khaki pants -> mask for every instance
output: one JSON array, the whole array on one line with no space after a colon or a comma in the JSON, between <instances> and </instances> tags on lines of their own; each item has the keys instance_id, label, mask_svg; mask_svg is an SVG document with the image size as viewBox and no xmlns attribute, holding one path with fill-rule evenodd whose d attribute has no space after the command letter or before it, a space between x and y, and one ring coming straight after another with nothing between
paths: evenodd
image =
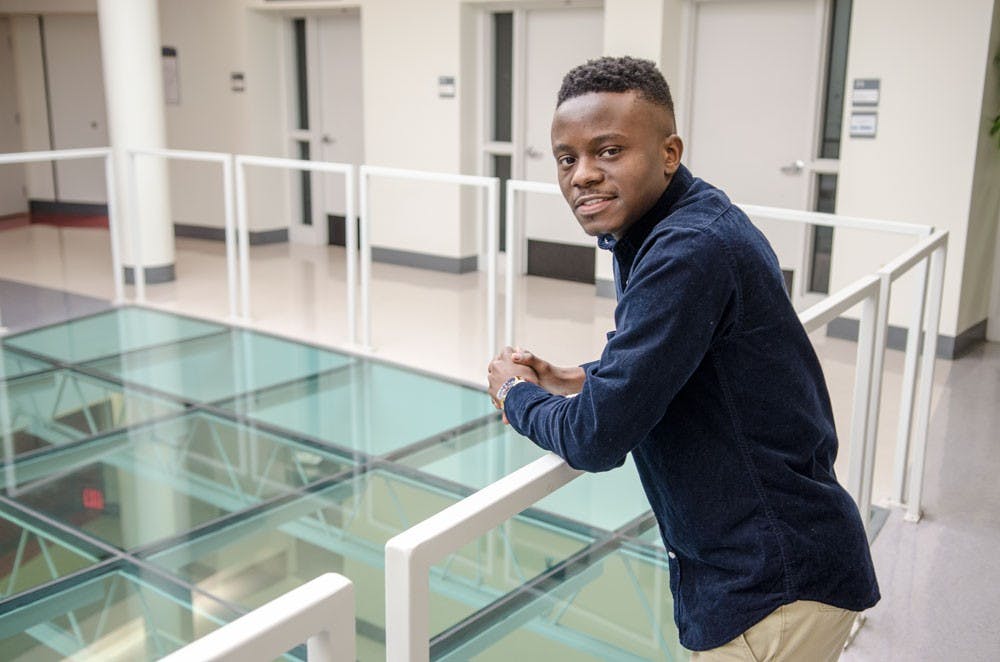
<instances>
[{"instance_id":1,"label":"khaki pants","mask_svg":"<svg viewBox=\"0 0 1000 662\"><path fill-rule=\"evenodd\" d=\"M857 613L816 602L808 601L797 601L779 608L739 636L722 646L705 651L692 653L691 662L834 662L839 658Z\"/></svg>"}]
</instances>

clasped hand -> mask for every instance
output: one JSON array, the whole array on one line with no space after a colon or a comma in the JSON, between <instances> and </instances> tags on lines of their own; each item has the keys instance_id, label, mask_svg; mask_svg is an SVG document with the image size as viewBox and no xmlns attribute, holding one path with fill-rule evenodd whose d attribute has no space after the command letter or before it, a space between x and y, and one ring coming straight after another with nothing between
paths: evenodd
<instances>
[{"instance_id":1,"label":"clasped hand","mask_svg":"<svg viewBox=\"0 0 1000 662\"><path fill-rule=\"evenodd\" d=\"M498 390L504 382L513 377L520 377L527 381L537 384L550 393L563 396L578 393L582 388L585 377L583 369L577 366L567 367L555 366L529 351L507 346L488 364L489 393L495 407L501 408L496 396ZM507 422L505 414L503 422Z\"/></svg>"}]
</instances>

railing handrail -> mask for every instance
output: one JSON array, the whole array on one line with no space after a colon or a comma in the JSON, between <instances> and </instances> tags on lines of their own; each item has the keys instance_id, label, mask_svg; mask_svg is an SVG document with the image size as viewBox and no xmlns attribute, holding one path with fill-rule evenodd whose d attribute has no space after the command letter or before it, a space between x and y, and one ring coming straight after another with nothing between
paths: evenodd
<instances>
[{"instance_id":1,"label":"railing handrail","mask_svg":"<svg viewBox=\"0 0 1000 662\"><path fill-rule=\"evenodd\" d=\"M219 660L262 661L274 659L307 640L309 662L354 662L356 649L354 616L355 604L353 582L338 573L326 573L278 597L163 658L164 662L207 662Z\"/></svg>"},{"instance_id":2,"label":"railing handrail","mask_svg":"<svg viewBox=\"0 0 1000 662\"><path fill-rule=\"evenodd\" d=\"M58 150L49 150L0 154L0 165L38 162L56 160L69 160L104 157L111 154L111 149L107 147L96 147L94 148L81 148Z\"/></svg>"},{"instance_id":3,"label":"railing handrail","mask_svg":"<svg viewBox=\"0 0 1000 662\"><path fill-rule=\"evenodd\" d=\"M749 216L805 224L871 230L918 236L925 236L931 233L934 228L922 224L849 216L819 212L789 209L757 205L736 204Z\"/></svg>"},{"instance_id":4,"label":"railing handrail","mask_svg":"<svg viewBox=\"0 0 1000 662\"><path fill-rule=\"evenodd\" d=\"M355 188L356 168L353 164L333 162L238 154L234 159L235 175L235 192L237 200L237 223L241 294L241 317L248 322L250 314L249 242L247 196L245 165L340 174L344 176L345 202L346 306L346 323L348 331L348 341L353 345L357 345L356 326L358 253L357 228L355 221L357 204Z\"/></svg>"},{"instance_id":5,"label":"railing handrail","mask_svg":"<svg viewBox=\"0 0 1000 662\"><path fill-rule=\"evenodd\" d=\"M362 344L366 350L372 350L370 288L371 274L371 220L368 190L369 177L373 176L418 181L427 181L470 186L485 189L486 201L485 237L487 294L486 298L487 320L487 355L491 355L498 349L496 328L497 314L496 296L497 248L498 239L497 235L500 179L496 177L468 175L423 171L367 165L360 165L359 170L361 267L361 296Z\"/></svg>"}]
</instances>

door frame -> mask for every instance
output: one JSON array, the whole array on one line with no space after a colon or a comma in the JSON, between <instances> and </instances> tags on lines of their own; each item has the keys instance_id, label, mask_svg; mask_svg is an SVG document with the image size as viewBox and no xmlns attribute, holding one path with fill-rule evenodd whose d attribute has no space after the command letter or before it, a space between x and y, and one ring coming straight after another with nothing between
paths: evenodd
<instances>
[{"instance_id":1,"label":"door frame","mask_svg":"<svg viewBox=\"0 0 1000 662\"><path fill-rule=\"evenodd\" d=\"M822 138L822 126L824 118L824 98L827 80L833 4L832 0L808 0L817 6L815 28L819 36L816 55L819 69L813 94L813 118L808 160L805 165L805 171L808 178L806 198L808 211L815 206L818 194L818 174L839 174L839 160L818 157ZM681 117L677 124L682 136L690 135L691 119L693 108L696 68L695 55L697 43L697 27L700 7L708 3L739 2L739 0L684 0L682 15L684 42L682 46L682 78L679 88L682 92ZM811 305L824 299L827 295L809 291L813 248L813 235L810 224L805 233L805 238L800 253L801 270L796 276L791 295L794 301L805 306ZM698 148L693 144L689 150Z\"/></svg>"},{"instance_id":2,"label":"door frame","mask_svg":"<svg viewBox=\"0 0 1000 662\"><path fill-rule=\"evenodd\" d=\"M477 174L492 176L492 157L505 155L511 157L511 179L523 179L525 170L527 111L526 83L527 79L526 36L528 13L534 10L548 10L593 8L604 9L604 0L582 0L571 4L550 0L541 0L533 2L497 3L484 4L478 8L477 25L477 121L476 134ZM511 142L493 141L491 135L493 123L492 113L493 105L494 39L491 16L497 13L512 13L512 37ZM479 223L477 240L480 264L485 264L486 256L485 237ZM520 250L518 272L523 275L527 270L527 250ZM515 218L522 218L524 211L523 195L515 201L516 209ZM522 246L525 239L522 232L515 232L514 242Z\"/></svg>"}]
</instances>

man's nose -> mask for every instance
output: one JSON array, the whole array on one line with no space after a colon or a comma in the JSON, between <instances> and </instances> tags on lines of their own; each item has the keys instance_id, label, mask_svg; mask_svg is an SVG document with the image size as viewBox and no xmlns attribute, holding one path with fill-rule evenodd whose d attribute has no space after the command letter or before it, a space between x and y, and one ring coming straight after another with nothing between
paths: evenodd
<instances>
[{"instance_id":1,"label":"man's nose","mask_svg":"<svg viewBox=\"0 0 1000 662\"><path fill-rule=\"evenodd\" d=\"M597 165L596 160L589 158L580 158L574 171L572 181L572 186L579 188L588 188L598 182L603 178L603 174Z\"/></svg>"}]
</instances>

